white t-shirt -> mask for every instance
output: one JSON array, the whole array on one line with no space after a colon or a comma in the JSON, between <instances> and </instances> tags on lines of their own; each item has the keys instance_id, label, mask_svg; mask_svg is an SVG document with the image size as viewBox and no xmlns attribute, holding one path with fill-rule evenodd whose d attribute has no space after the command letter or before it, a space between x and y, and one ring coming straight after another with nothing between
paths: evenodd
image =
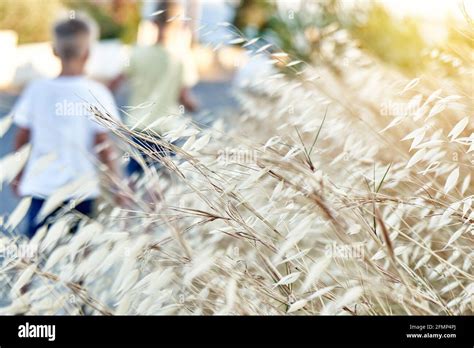
<instances>
[{"instance_id":1,"label":"white t-shirt","mask_svg":"<svg viewBox=\"0 0 474 348\"><path fill-rule=\"evenodd\" d=\"M95 121L88 108L90 104L102 111L106 111L113 117L118 119L118 111L112 96L106 87L83 76L62 76L54 79L47 79L35 81L28 86L14 107L13 114L15 124L23 128L28 128L30 132L31 153L24 170L19 189L21 195L45 198L62 189L67 199L75 197L93 198L99 195L99 186L98 175L94 161L96 155L93 150L95 134L108 131Z\"/></svg>"}]
</instances>

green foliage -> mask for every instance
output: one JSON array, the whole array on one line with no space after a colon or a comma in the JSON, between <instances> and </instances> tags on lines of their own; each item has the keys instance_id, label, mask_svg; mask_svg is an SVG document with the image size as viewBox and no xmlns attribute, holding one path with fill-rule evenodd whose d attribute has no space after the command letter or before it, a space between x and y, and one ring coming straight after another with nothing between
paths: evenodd
<instances>
[{"instance_id":1,"label":"green foliage","mask_svg":"<svg viewBox=\"0 0 474 348\"><path fill-rule=\"evenodd\" d=\"M314 62L321 58L319 54L322 43L327 35L337 28L346 29L359 42L360 46L388 64L393 65L407 72L414 72L423 68L425 62L423 58L426 45L420 33L418 23L413 19L395 19L383 6L376 3L370 3L365 6L355 7L347 11L341 5L341 0L302 1L294 11L286 9L282 11L273 1L249 1L243 1L237 11L234 23L247 34L246 28L250 27L258 29L254 34L263 36L276 43L285 51L300 59Z\"/></svg>"},{"instance_id":2,"label":"green foliage","mask_svg":"<svg viewBox=\"0 0 474 348\"><path fill-rule=\"evenodd\" d=\"M0 30L13 30L17 32L19 37L19 43L27 43L45 41L50 39L51 31L51 27L56 17L48 14L58 12L62 7L61 0L39 0L35 1L19 0L0 0Z\"/></svg>"},{"instance_id":3,"label":"green foliage","mask_svg":"<svg viewBox=\"0 0 474 348\"><path fill-rule=\"evenodd\" d=\"M330 25L339 23L337 12L337 0L327 0L316 3L309 1L301 3L300 8L293 10L280 11L271 17L266 26L264 33L272 37L284 51L294 56L307 61L314 61L318 57L321 41L324 39L325 31Z\"/></svg>"},{"instance_id":4,"label":"green foliage","mask_svg":"<svg viewBox=\"0 0 474 348\"><path fill-rule=\"evenodd\" d=\"M69 8L85 12L95 20L100 27L100 39L113 39L118 38L127 43L135 42L140 16L139 5L138 1L133 1L113 0L97 2L89 1L63 0Z\"/></svg>"},{"instance_id":5,"label":"green foliage","mask_svg":"<svg viewBox=\"0 0 474 348\"><path fill-rule=\"evenodd\" d=\"M128 43L135 41L140 19L139 1L112 0L102 1L52 0L0 0L0 30L8 29L16 31L19 36L19 43L28 43L46 41L51 40L51 28L61 10L70 9L81 11L86 13L98 23L101 34L100 39L118 38Z\"/></svg>"},{"instance_id":6,"label":"green foliage","mask_svg":"<svg viewBox=\"0 0 474 348\"><path fill-rule=\"evenodd\" d=\"M419 30L417 22L413 19L407 18L399 20L390 15L386 9L380 5L375 4L368 9L366 21L362 23L353 25L350 29L356 39L358 39L362 47L366 49L385 62L396 66L404 70L413 72L423 67L422 57L425 44Z\"/></svg>"},{"instance_id":7,"label":"green foliage","mask_svg":"<svg viewBox=\"0 0 474 348\"><path fill-rule=\"evenodd\" d=\"M275 2L264 0L242 0L236 9L236 12L233 23L236 27L248 34L260 35L267 25L270 18L276 10Z\"/></svg>"},{"instance_id":8,"label":"green foliage","mask_svg":"<svg viewBox=\"0 0 474 348\"><path fill-rule=\"evenodd\" d=\"M258 8L267 10L267 16L259 16L267 19L260 24L253 36L262 36L290 55L291 59L296 59L319 64L323 63L339 75L340 70L333 62L333 57L321 54L323 42L339 28L343 27L344 18L340 18L341 9L339 0L321 0L317 2L308 0L297 3L277 3L270 1L252 2L253 6L251 13L258 12L255 7L260 4ZM241 19L234 21L247 34L243 23L249 23L249 19L241 14L248 7L238 8L236 17ZM331 40L334 45L334 53L339 54L343 49L344 43L335 40ZM296 72L304 65L299 65L285 70L288 74ZM247 22L243 20L247 18Z\"/></svg>"}]
</instances>

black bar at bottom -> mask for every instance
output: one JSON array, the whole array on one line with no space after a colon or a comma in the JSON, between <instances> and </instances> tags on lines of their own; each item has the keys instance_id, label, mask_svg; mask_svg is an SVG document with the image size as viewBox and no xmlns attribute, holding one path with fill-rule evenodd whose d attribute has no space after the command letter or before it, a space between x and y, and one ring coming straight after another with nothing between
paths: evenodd
<instances>
[{"instance_id":1,"label":"black bar at bottom","mask_svg":"<svg viewBox=\"0 0 474 348\"><path fill-rule=\"evenodd\" d=\"M0 348L6 348L16 345L32 345L36 346L64 344L113 345L124 344L132 346L164 344L187 344L191 345L206 344L216 344L222 346L230 344L253 344L264 345L284 344L295 348L298 344L323 345L397 345L433 346L440 345L473 347L474 339L474 317L416 316L364 317L296 316L243 317L227 316L118 316L114 317L96 316L85 317L73 316L0 316ZM52 340L52 328L42 325L54 325L54 340ZM47 337L30 337L41 334Z\"/></svg>"}]
</instances>

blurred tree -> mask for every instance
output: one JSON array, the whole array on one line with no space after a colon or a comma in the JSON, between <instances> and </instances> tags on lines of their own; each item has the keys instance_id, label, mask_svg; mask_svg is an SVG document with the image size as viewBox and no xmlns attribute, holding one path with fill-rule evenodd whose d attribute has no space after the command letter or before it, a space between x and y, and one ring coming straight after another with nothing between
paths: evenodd
<instances>
[{"instance_id":1,"label":"blurred tree","mask_svg":"<svg viewBox=\"0 0 474 348\"><path fill-rule=\"evenodd\" d=\"M273 1L243 0L237 8L234 24L247 35L254 36L262 36L279 46L282 50L294 57L305 61L312 62L322 60L337 73L340 72L330 59L326 59L320 54L321 43L327 35L331 35L341 24L338 16L339 6L338 0L322 0L318 1L304 0L297 2L285 2L277 3ZM340 47L335 47L336 52ZM299 66L292 69L298 70Z\"/></svg>"},{"instance_id":2,"label":"blurred tree","mask_svg":"<svg viewBox=\"0 0 474 348\"><path fill-rule=\"evenodd\" d=\"M284 51L306 61L314 61L318 59L322 41L327 34L331 34L334 30L340 27L338 15L338 0L322 0L317 2L311 1L301 1L298 6L294 6L290 3L283 7L279 7L278 12L269 19L264 32L275 39Z\"/></svg>"},{"instance_id":3,"label":"blurred tree","mask_svg":"<svg viewBox=\"0 0 474 348\"><path fill-rule=\"evenodd\" d=\"M266 28L271 17L276 11L276 6L274 1L262 0L241 0L239 4L236 7L235 16L233 22L234 25L248 35L256 36L261 34Z\"/></svg>"},{"instance_id":4,"label":"blurred tree","mask_svg":"<svg viewBox=\"0 0 474 348\"><path fill-rule=\"evenodd\" d=\"M90 0L86 1L70 0L0 0L0 30L3 29L15 30L19 36L19 43L26 43L46 41L51 39L51 27L61 10L71 9L83 11L93 18L99 26L102 39L115 38L119 38L127 43L135 41L140 19L140 4L138 0L106 0L98 1Z\"/></svg>"},{"instance_id":5,"label":"blurred tree","mask_svg":"<svg viewBox=\"0 0 474 348\"><path fill-rule=\"evenodd\" d=\"M101 39L107 39L118 38L127 43L135 42L140 20L140 4L138 0L115 0L95 1L91 0L87 1L67 0L62 0L69 8L84 12L91 16L96 21L99 26Z\"/></svg>"},{"instance_id":6,"label":"blurred tree","mask_svg":"<svg viewBox=\"0 0 474 348\"><path fill-rule=\"evenodd\" d=\"M357 39L361 47L387 63L398 67L407 72L415 72L424 66L423 51L426 45L420 33L418 23L413 19L407 18L399 20L390 15L386 8L374 2L365 3L361 6L353 6L348 10L342 6L342 0L303 0L295 2L279 2L260 0L242 0L237 8L234 24L246 34L253 36L262 36L277 44L286 52L300 59L314 62L325 58L320 54L322 44L327 37L331 37L335 30L342 29L347 29L351 36ZM341 48L337 42L333 53L342 52ZM332 62L330 57L324 61L331 67ZM333 66L337 73L337 66Z\"/></svg>"},{"instance_id":7,"label":"blurred tree","mask_svg":"<svg viewBox=\"0 0 474 348\"><path fill-rule=\"evenodd\" d=\"M19 38L19 43L27 43L45 41L50 40L51 30L51 26L55 19L55 15L50 15L58 12L63 7L60 0L39 0L35 1L15 0L0 0L0 30L4 29L17 31Z\"/></svg>"},{"instance_id":8,"label":"blurred tree","mask_svg":"<svg viewBox=\"0 0 474 348\"><path fill-rule=\"evenodd\" d=\"M354 37L359 40L361 47L366 49L386 63L399 67L408 72L414 72L422 68L423 64L423 51L426 46L419 29L418 23L412 18L397 19L390 15L384 6L374 3L368 10L365 21L356 22L350 28Z\"/></svg>"}]
</instances>

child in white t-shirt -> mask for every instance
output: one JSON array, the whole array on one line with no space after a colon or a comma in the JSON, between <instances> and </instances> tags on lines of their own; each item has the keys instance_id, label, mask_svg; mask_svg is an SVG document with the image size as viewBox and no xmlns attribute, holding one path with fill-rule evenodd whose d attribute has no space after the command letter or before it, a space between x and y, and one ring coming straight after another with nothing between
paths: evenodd
<instances>
[{"instance_id":1,"label":"child in white t-shirt","mask_svg":"<svg viewBox=\"0 0 474 348\"><path fill-rule=\"evenodd\" d=\"M15 150L30 142L31 146L30 156L24 169L13 182L13 190L21 196L31 196L32 200L28 214L28 237L32 237L38 228L47 222L49 216L42 218L38 215L45 201L60 189L64 191L64 205L74 203L74 209L85 215L92 215L94 199L99 195L99 178L94 160L96 156L116 174L116 170L111 159L111 146L101 146L98 155L94 151L94 147L107 141L107 130L94 121L90 109L90 105L107 112L113 117L118 118L118 111L112 96L106 87L83 76L86 62L88 58L91 40L91 29L85 21L78 19L69 19L58 23L54 28L54 53L61 60L62 70L58 78L39 80L29 85L15 106L13 112L15 124L19 127L15 141Z\"/></svg>"}]
</instances>

